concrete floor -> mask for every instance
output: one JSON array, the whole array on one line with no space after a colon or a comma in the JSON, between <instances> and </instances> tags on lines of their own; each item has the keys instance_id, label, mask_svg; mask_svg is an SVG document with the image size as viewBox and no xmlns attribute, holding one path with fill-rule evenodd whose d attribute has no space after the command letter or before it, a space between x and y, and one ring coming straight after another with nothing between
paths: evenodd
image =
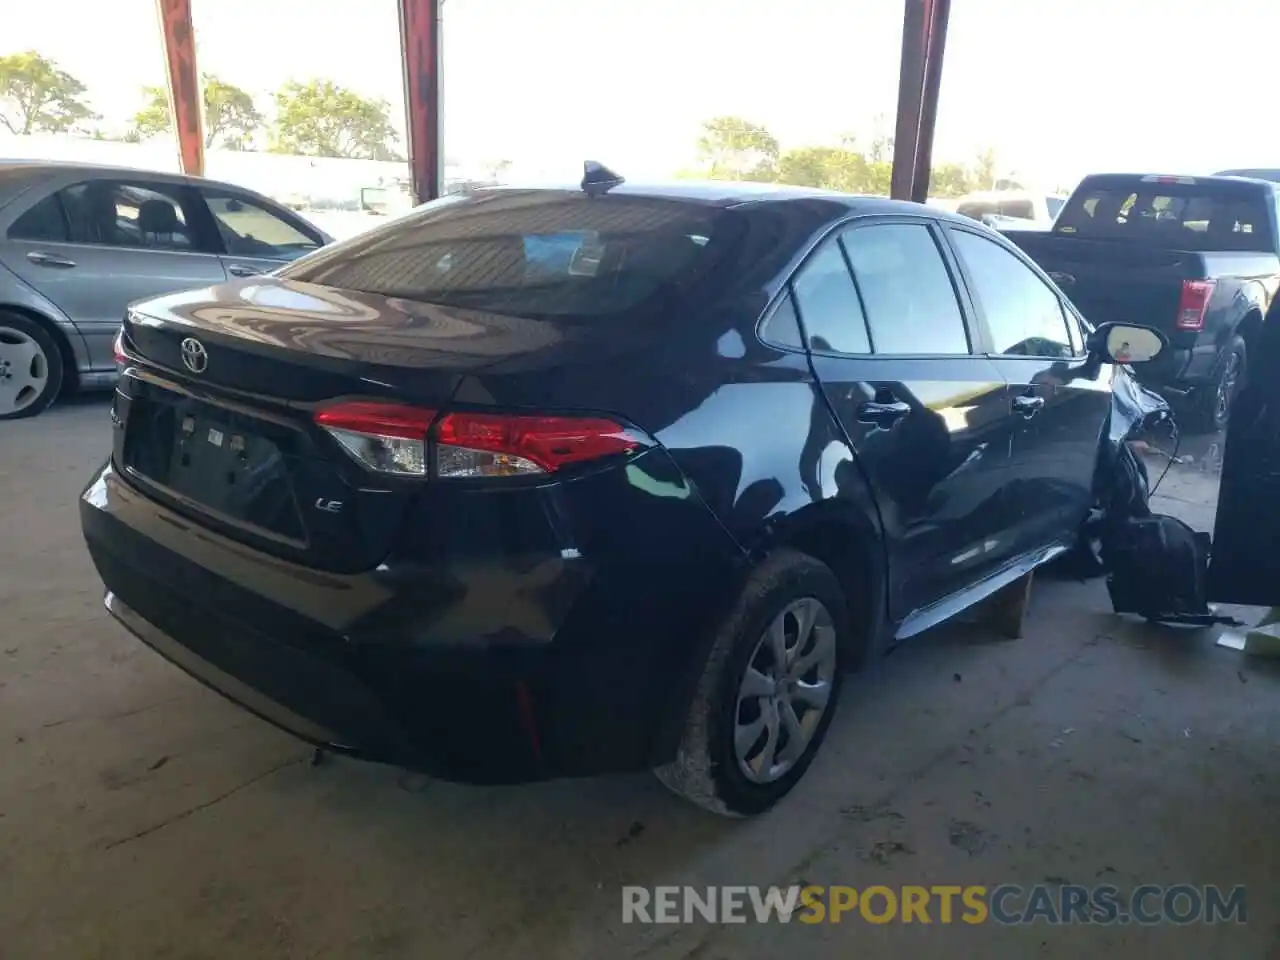
<instances>
[{"instance_id":1,"label":"concrete floor","mask_svg":"<svg viewBox=\"0 0 1280 960\"><path fill-rule=\"evenodd\" d=\"M1275 903L1280 867L1280 672L1212 645L1212 635L1127 624L1110 615L1102 584L1038 583L1028 637L1001 642L967 626L925 635L849 686L824 751L798 790L771 815L749 822L724 822L674 800L647 774L496 790L460 787L344 760L311 769L306 748L199 687L111 623L100 608L100 587L78 536L75 494L108 445L107 409L99 400L66 403L35 421L0 424L0 625L0 956L75 958L379 957L614 958L897 957L907 950L948 957L1229 956L1235 960L1280 956L1280 914ZM624 926L620 885L801 883L826 885L1139 883L1247 884L1248 924L1188 927L870 926L854 918L836 926ZM1172 477L1164 505L1207 525L1212 479L1193 464Z\"/></svg>"}]
</instances>

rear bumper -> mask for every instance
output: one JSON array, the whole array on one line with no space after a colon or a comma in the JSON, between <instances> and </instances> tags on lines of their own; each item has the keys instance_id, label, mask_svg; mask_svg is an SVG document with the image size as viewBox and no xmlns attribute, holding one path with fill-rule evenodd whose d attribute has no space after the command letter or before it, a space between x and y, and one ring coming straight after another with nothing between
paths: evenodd
<instances>
[{"instance_id":1,"label":"rear bumper","mask_svg":"<svg viewBox=\"0 0 1280 960\"><path fill-rule=\"evenodd\" d=\"M265 597L255 595L150 539L87 501L82 501L82 522L90 554L108 590L106 604L112 615L138 638L199 681L266 720L312 744L366 759L404 766L449 779L483 783L528 781L549 774L541 757L535 718L520 711L530 700L528 687L543 672L533 663L483 669L479 662L450 664L443 654L348 638Z\"/></svg>"},{"instance_id":2,"label":"rear bumper","mask_svg":"<svg viewBox=\"0 0 1280 960\"><path fill-rule=\"evenodd\" d=\"M683 704L672 701L673 678L687 671L701 611L674 593L671 578L633 565L629 604L614 575L581 557L526 558L531 574L513 577L499 565L484 579L469 567L471 579L418 564L388 562L362 575L334 575L303 568L253 551L200 527L140 494L107 465L96 475L80 499L82 529L90 554L107 589L106 608L134 635L193 677L259 716L312 744L462 782L513 783L553 777L641 769L663 760L671 748L657 739ZM670 615L667 634L654 631L653 606ZM697 584L714 590L712 577Z\"/></svg>"},{"instance_id":3,"label":"rear bumper","mask_svg":"<svg viewBox=\"0 0 1280 960\"><path fill-rule=\"evenodd\" d=\"M138 638L166 659L209 687L258 716L312 744L346 752L359 752L344 735L292 710L280 701L271 699L256 688L227 672L199 653L200 643L182 644L131 608L109 590L104 599L104 606L112 616ZM264 665L263 653L271 650L269 645L263 646L260 637L250 637L248 645L240 647L241 658L260 667L250 672L268 678L264 686L269 686L271 677L279 675L282 664L269 655ZM358 726L350 717L338 720L337 726L353 732ZM371 739L362 738L366 748L377 746ZM238 637L231 641L238 644L245 638Z\"/></svg>"},{"instance_id":4,"label":"rear bumper","mask_svg":"<svg viewBox=\"0 0 1280 960\"><path fill-rule=\"evenodd\" d=\"M1219 354L1219 348L1213 342L1193 347L1172 347L1151 361L1133 365L1133 369L1140 382L1145 386L1177 394L1191 392L1212 382Z\"/></svg>"}]
</instances>

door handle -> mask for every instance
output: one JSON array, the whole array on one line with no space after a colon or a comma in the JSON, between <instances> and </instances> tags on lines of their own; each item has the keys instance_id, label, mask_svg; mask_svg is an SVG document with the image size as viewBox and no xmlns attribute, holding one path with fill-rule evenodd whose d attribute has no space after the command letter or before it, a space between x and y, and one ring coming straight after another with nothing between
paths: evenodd
<instances>
[{"instance_id":1,"label":"door handle","mask_svg":"<svg viewBox=\"0 0 1280 960\"><path fill-rule=\"evenodd\" d=\"M1012 406L1013 410L1028 419L1036 415L1045 404L1045 399L1039 396L1025 395L1015 396L1012 402Z\"/></svg>"},{"instance_id":2,"label":"door handle","mask_svg":"<svg viewBox=\"0 0 1280 960\"><path fill-rule=\"evenodd\" d=\"M31 251L26 256L31 263L38 265L65 269L77 267L74 261L45 252L41 251Z\"/></svg>"},{"instance_id":3,"label":"door handle","mask_svg":"<svg viewBox=\"0 0 1280 960\"><path fill-rule=\"evenodd\" d=\"M887 401L889 402L869 401L862 403L857 410L858 420L863 423L873 424L883 427L888 427L901 418L911 413L912 408L908 403L898 400Z\"/></svg>"},{"instance_id":4,"label":"door handle","mask_svg":"<svg viewBox=\"0 0 1280 960\"><path fill-rule=\"evenodd\" d=\"M262 274L264 271L258 268L250 266L238 264L232 264L227 267L228 272L233 276L242 278L256 276Z\"/></svg>"}]
</instances>

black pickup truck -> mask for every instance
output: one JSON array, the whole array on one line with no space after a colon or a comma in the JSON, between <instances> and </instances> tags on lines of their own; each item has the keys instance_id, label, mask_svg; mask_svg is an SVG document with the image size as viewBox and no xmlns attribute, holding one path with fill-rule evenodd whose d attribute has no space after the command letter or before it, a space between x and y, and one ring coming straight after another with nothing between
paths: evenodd
<instances>
[{"instance_id":1,"label":"black pickup truck","mask_svg":"<svg viewBox=\"0 0 1280 960\"><path fill-rule=\"evenodd\" d=\"M1249 354L1280 284L1280 184L1240 177L1196 177L1130 174L1099 174L1086 177L1072 194L1049 231L1004 231L1050 275L1092 325L1116 320L1152 326L1168 334L1171 348L1150 363L1133 366L1142 383L1164 394L1191 429L1210 431L1224 427L1236 392L1246 373Z\"/></svg>"}]
</instances>

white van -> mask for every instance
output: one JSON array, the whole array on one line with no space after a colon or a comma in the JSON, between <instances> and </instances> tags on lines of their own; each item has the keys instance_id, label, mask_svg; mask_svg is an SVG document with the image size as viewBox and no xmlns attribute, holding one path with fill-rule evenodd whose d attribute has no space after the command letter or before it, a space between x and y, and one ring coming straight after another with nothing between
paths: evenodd
<instances>
[{"instance_id":1,"label":"white van","mask_svg":"<svg viewBox=\"0 0 1280 960\"><path fill-rule=\"evenodd\" d=\"M1066 198L1052 195L1039 194L1022 190L974 192L961 198L956 210L959 214L997 226L1007 225L1025 229L1042 225L1046 228L1051 225L1065 203Z\"/></svg>"}]
</instances>

